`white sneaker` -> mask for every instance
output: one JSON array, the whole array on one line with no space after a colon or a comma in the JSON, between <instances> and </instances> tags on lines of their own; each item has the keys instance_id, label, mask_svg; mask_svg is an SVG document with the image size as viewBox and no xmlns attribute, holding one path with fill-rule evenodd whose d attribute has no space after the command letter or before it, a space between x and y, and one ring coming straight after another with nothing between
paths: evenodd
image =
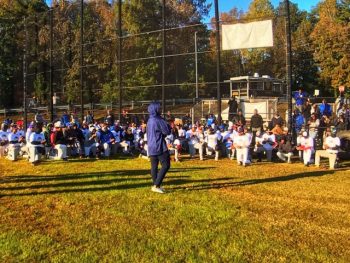
<instances>
[{"instance_id":1,"label":"white sneaker","mask_svg":"<svg viewBox=\"0 0 350 263\"><path fill-rule=\"evenodd\" d=\"M165 193L164 189L160 187L152 186L151 190L154 192L158 193L163 194Z\"/></svg>"}]
</instances>

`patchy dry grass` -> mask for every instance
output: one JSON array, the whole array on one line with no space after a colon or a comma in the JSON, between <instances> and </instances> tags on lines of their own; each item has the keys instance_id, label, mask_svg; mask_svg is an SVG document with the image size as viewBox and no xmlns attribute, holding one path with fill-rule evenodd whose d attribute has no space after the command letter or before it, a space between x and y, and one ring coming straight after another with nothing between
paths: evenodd
<instances>
[{"instance_id":1,"label":"patchy dry grass","mask_svg":"<svg viewBox=\"0 0 350 263\"><path fill-rule=\"evenodd\" d=\"M306 168L300 164L256 164L246 168L238 167L233 161L223 160L216 162L209 160L203 162L186 160L173 166L166 180L165 186L169 193L165 195L158 195L150 192L149 162L140 159L128 160L117 159L108 161L73 160L69 162L46 162L36 168L23 161L12 163L0 159L0 262L7 262L143 262L326 262L350 262L350 171L345 169L334 171Z\"/></svg>"}]
</instances>

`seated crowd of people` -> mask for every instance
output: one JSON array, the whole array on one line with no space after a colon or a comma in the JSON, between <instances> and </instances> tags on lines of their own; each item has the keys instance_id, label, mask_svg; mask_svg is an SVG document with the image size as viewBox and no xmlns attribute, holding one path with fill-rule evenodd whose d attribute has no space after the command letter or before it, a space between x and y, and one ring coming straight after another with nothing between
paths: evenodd
<instances>
[{"instance_id":1,"label":"seated crowd of people","mask_svg":"<svg viewBox=\"0 0 350 263\"><path fill-rule=\"evenodd\" d=\"M297 155L307 167L312 163L319 166L321 157L329 158L329 165L332 170L335 166L337 161L337 154L340 148L340 140L337 136L335 127L326 127L322 135L322 147L316 150L314 127L311 120L297 131L297 137L293 137L288 129L284 125L284 120L277 113L269 123L264 123L263 119L256 109L248 123L240 110L231 116L231 120L218 126L215 115L209 114L206 119L192 124L189 115L177 119L169 112L164 116L172 128L170 135L165 138L170 152L174 157L175 161L180 161L183 155L188 153L191 158L196 158L197 154L200 161L211 157L217 161L221 158L236 159L238 165L247 166L255 161L260 162L264 159L269 162L292 162L292 156ZM75 116L65 113L53 123L45 123L41 116L36 116L34 121L30 124L25 132L23 128L23 122L14 123L9 120L1 124L0 139L0 157L6 156L10 160L14 161L22 156L34 165L38 164L42 158L66 160L71 157L88 158L109 158L119 153L132 156L136 154L144 158L148 158L147 147L147 118L138 119L129 117L124 111L121 120L115 120L114 116L109 110L103 121L95 121L93 115L89 111L81 124Z\"/></svg>"}]
</instances>

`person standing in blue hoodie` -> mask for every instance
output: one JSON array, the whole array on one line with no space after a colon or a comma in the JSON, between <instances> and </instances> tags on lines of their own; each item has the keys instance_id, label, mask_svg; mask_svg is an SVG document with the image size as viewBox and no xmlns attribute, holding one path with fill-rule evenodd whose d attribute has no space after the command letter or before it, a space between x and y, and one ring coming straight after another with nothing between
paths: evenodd
<instances>
[{"instance_id":1,"label":"person standing in blue hoodie","mask_svg":"<svg viewBox=\"0 0 350 263\"><path fill-rule=\"evenodd\" d=\"M326 115L327 117L331 117L332 115L332 109L331 105L327 103L325 99L323 99L322 102L322 104L320 104L319 109L321 116Z\"/></svg>"},{"instance_id":2,"label":"person standing in blue hoodie","mask_svg":"<svg viewBox=\"0 0 350 263\"><path fill-rule=\"evenodd\" d=\"M295 105L297 109L301 112L303 111L305 102L308 96L309 95L300 88L298 91L293 92L293 94L292 95L295 100Z\"/></svg>"},{"instance_id":3,"label":"person standing in blue hoodie","mask_svg":"<svg viewBox=\"0 0 350 263\"><path fill-rule=\"evenodd\" d=\"M161 193L165 193L165 192L161 185L167 173L170 168L170 156L165 139L165 137L171 133L171 129L169 124L161 117L160 112L160 104L155 102L149 105L148 109L149 115L149 119L147 123L147 133L148 153L150 158L151 166L151 174L153 182L153 185L151 189L154 192ZM162 164L160 170L158 170L158 163Z\"/></svg>"}]
</instances>

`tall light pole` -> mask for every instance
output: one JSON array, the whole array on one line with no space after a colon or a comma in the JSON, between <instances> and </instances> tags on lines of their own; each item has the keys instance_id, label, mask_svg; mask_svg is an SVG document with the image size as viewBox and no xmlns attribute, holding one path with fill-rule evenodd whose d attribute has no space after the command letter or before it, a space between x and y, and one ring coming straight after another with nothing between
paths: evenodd
<instances>
[{"instance_id":1,"label":"tall light pole","mask_svg":"<svg viewBox=\"0 0 350 263\"><path fill-rule=\"evenodd\" d=\"M25 44L23 58L23 105L24 123L24 129L27 130L27 58L28 40L27 23L26 16L24 19L25 41Z\"/></svg>"},{"instance_id":2,"label":"tall light pole","mask_svg":"<svg viewBox=\"0 0 350 263\"><path fill-rule=\"evenodd\" d=\"M197 51L198 53L197 38L197 30L195 33L195 38L194 36L195 42L195 70L196 86L196 102L197 102L199 97L198 82L198 55Z\"/></svg>"},{"instance_id":3,"label":"tall light pole","mask_svg":"<svg viewBox=\"0 0 350 263\"><path fill-rule=\"evenodd\" d=\"M219 17L219 9L218 0L215 0L215 15L216 35L216 42L217 62L217 103L218 103L217 107L218 111L218 122L220 125L222 120L221 115L221 89L220 85L221 79L221 61L220 42L220 27L219 22L220 24Z\"/></svg>"},{"instance_id":4,"label":"tall light pole","mask_svg":"<svg viewBox=\"0 0 350 263\"><path fill-rule=\"evenodd\" d=\"M50 121L53 122L54 116L53 94L53 15L54 13L52 4L51 3L50 13L49 11L50 17L50 58L49 62L50 70L49 84L50 108Z\"/></svg>"},{"instance_id":5,"label":"tall light pole","mask_svg":"<svg viewBox=\"0 0 350 263\"><path fill-rule=\"evenodd\" d=\"M84 91L83 76L84 56L84 45L83 47L84 39L84 0L81 0L80 13L80 94L81 114L81 121L85 120L84 119Z\"/></svg>"},{"instance_id":6,"label":"tall light pole","mask_svg":"<svg viewBox=\"0 0 350 263\"><path fill-rule=\"evenodd\" d=\"M162 0L162 113L165 114L166 107L165 102L165 60L166 42L166 34L165 30L166 24L166 13L165 15L166 10L165 6L166 2L165 0Z\"/></svg>"},{"instance_id":7,"label":"tall light pole","mask_svg":"<svg viewBox=\"0 0 350 263\"><path fill-rule=\"evenodd\" d=\"M122 101L123 103L122 92L122 62L121 64L122 58L122 13L122 0L119 0L118 3L118 75L119 95L119 120L121 120L122 110Z\"/></svg>"},{"instance_id":8,"label":"tall light pole","mask_svg":"<svg viewBox=\"0 0 350 263\"><path fill-rule=\"evenodd\" d=\"M286 76L287 90L288 112L288 125L289 131L293 134L292 111L292 93L291 89L292 85L292 50L291 35L290 14L290 7L289 0L285 0L285 22L286 42Z\"/></svg>"}]
</instances>

